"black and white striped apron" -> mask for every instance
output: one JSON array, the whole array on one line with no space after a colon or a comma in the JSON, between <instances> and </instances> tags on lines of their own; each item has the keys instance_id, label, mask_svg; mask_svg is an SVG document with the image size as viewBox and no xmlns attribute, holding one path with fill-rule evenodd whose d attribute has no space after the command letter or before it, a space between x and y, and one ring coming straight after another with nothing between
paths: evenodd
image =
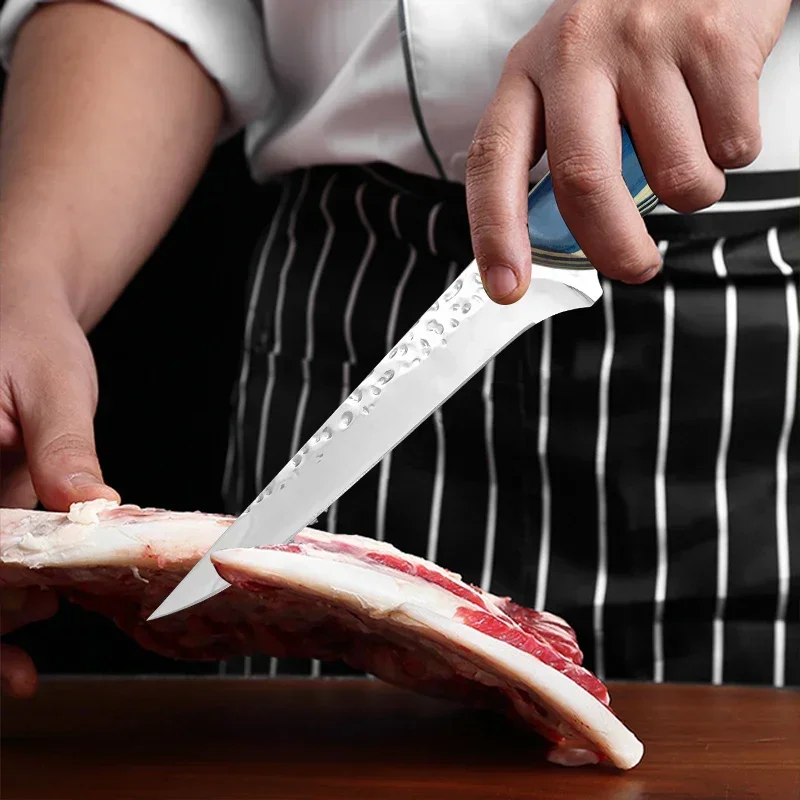
<instances>
[{"instance_id":1,"label":"black and white striped apron","mask_svg":"<svg viewBox=\"0 0 800 800\"><path fill-rule=\"evenodd\" d=\"M405 551L437 561L485 589L561 615L575 627L589 667L602 678L800 685L800 424L796 424L798 368L798 228L797 173L731 176L728 193L714 212L690 216L658 213L647 222L666 258L662 276L640 288L605 281L604 297L594 308L557 316L519 338L339 500L317 523L323 529L383 538ZM303 169L283 177L280 201L252 262L242 371L235 394L225 491L230 512L240 512L472 258L462 187L376 166ZM220 665L226 673L332 675L350 672L341 665L253 657Z\"/></svg>"}]
</instances>

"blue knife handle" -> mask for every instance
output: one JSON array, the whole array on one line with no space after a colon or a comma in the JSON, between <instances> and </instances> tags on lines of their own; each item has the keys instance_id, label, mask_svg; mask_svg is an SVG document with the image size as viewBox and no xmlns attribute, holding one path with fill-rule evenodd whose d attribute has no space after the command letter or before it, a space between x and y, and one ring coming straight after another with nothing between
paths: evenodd
<instances>
[{"instance_id":1,"label":"blue knife handle","mask_svg":"<svg viewBox=\"0 0 800 800\"><path fill-rule=\"evenodd\" d=\"M573 268L592 268L590 264L572 235L559 211L554 195L552 178L549 172L531 191L528 198L528 225L532 259L535 263L547 266ZM622 154L621 163L623 179L642 216L650 212L658 203L658 199L649 187L628 132L623 125L622 130Z\"/></svg>"}]
</instances>

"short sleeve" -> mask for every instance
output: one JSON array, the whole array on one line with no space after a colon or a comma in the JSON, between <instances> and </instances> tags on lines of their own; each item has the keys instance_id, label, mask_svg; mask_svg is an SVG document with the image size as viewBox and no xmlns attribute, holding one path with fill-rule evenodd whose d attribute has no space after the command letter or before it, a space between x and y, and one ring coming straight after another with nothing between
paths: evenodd
<instances>
[{"instance_id":1,"label":"short sleeve","mask_svg":"<svg viewBox=\"0 0 800 800\"><path fill-rule=\"evenodd\" d=\"M217 83L223 93L228 111L225 129L226 135L264 116L275 95L265 56L265 35L261 18L250 0L116 0L101 0L107 5L115 7L147 22L186 46L198 62ZM17 33L25 20L40 4L60 0L7 0L0 14L0 59L8 67Z\"/></svg>"}]
</instances>

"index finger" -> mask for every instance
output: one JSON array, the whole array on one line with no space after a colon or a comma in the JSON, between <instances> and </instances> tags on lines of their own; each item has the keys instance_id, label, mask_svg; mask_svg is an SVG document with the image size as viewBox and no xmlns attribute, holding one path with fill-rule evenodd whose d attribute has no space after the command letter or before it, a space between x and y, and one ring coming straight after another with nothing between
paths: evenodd
<instances>
[{"instance_id":1,"label":"index finger","mask_svg":"<svg viewBox=\"0 0 800 800\"><path fill-rule=\"evenodd\" d=\"M513 68L507 68L502 75L494 97L479 123L467 160L466 182L468 210L473 248L487 293L492 300L506 304L517 301L526 291L530 278L531 257L527 223L528 173L543 152L542 102L538 89L527 75Z\"/></svg>"},{"instance_id":2,"label":"index finger","mask_svg":"<svg viewBox=\"0 0 800 800\"><path fill-rule=\"evenodd\" d=\"M544 89L547 112L547 144L549 164L557 204L565 222L591 264L604 275L630 283L642 283L660 270L661 258L655 243L649 234L621 174L621 137L616 90L602 73L586 69L561 75L556 87Z\"/></svg>"}]
</instances>

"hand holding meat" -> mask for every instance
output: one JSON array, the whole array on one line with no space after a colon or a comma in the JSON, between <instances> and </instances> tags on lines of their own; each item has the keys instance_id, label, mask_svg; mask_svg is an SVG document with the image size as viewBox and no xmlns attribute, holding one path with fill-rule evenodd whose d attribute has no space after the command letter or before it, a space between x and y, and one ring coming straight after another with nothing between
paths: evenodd
<instances>
[{"instance_id":1,"label":"hand holding meat","mask_svg":"<svg viewBox=\"0 0 800 800\"><path fill-rule=\"evenodd\" d=\"M468 160L467 187L473 245L489 296L497 301L514 302L522 296L529 282L530 259L525 202L529 170L546 150L560 213L591 263L604 275L631 283L645 282L659 271L661 258L620 176L620 118L628 125L649 185L665 204L681 212L693 212L719 201L726 185L723 169L744 167L754 161L761 149L757 79L780 34L790 8L790 0L718 0L663 2L659 0L558 0L510 53L495 94L476 131Z\"/></svg>"},{"instance_id":2,"label":"hand holding meat","mask_svg":"<svg viewBox=\"0 0 800 800\"><path fill-rule=\"evenodd\" d=\"M84 333L64 302L44 300L36 286L29 286L19 293L9 281L3 281L0 308L0 341L2 345L2 363L0 367L0 451L3 463L3 473L0 485L0 505L34 507L37 498L48 508L56 510L67 509L71 503L98 498L120 499L115 491L104 484L95 449L93 430L93 417L97 400L97 378L92 355Z\"/></svg>"},{"instance_id":3,"label":"hand holding meat","mask_svg":"<svg viewBox=\"0 0 800 800\"><path fill-rule=\"evenodd\" d=\"M94 444L93 417L97 396L97 380L90 348L80 327L65 305L45 302L35 286L18 295L7 281L3 282L0 307L0 339L3 354L0 365L0 455L2 462L0 505L34 507L37 497L50 509L68 508L71 502L102 497L118 499L116 492L103 484ZM22 626L51 616L58 609L55 595L37 590L0 590L0 635L6 634ZM33 695L38 681L33 661L19 647L1 645L2 692L21 697Z\"/></svg>"}]
</instances>

